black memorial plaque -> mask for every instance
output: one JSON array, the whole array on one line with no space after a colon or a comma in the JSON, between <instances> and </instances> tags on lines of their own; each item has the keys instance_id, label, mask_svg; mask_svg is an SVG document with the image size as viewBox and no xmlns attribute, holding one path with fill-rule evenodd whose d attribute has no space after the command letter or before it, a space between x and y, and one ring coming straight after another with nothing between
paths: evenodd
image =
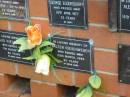
<instances>
[{"instance_id":1,"label":"black memorial plaque","mask_svg":"<svg viewBox=\"0 0 130 97\"><path fill-rule=\"evenodd\" d=\"M109 14L108 13L109 16L108 18L109 22L109 30L115 32L117 32L117 0L108 0L108 6L109 12L108 10Z\"/></svg>"},{"instance_id":2,"label":"black memorial plaque","mask_svg":"<svg viewBox=\"0 0 130 97\"><path fill-rule=\"evenodd\" d=\"M31 55L31 51L21 52L23 53L18 52L18 47L19 47L18 45L14 45L13 42L17 39L21 37L24 37L25 35L25 33L19 33L10 31L0 30L0 59L2 59L15 62L25 64L29 64L29 65L33 64L33 62L29 61L23 59L23 57L27 57Z\"/></svg>"},{"instance_id":3,"label":"black memorial plaque","mask_svg":"<svg viewBox=\"0 0 130 97\"><path fill-rule=\"evenodd\" d=\"M119 82L124 83L130 84L130 46L121 44L119 44L118 47L118 58L119 70L118 68L119 76Z\"/></svg>"},{"instance_id":4,"label":"black memorial plaque","mask_svg":"<svg viewBox=\"0 0 130 97\"><path fill-rule=\"evenodd\" d=\"M54 55L62 60L63 62L57 65L55 65L59 68L67 69L72 70L85 72L90 73L94 72L93 71L93 41L90 39L83 39L68 37L58 36L54 36L53 35L52 40L56 45L54 51Z\"/></svg>"},{"instance_id":5,"label":"black memorial plaque","mask_svg":"<svg viewBox=\"0 0 130 97\"><path fill-rule=\"evenodd\" d=\"M130 32L130 0L117 0L118 2L117 1L118 7L118 31Z\"/></svg>"},{"instance_id":6,"label":"black memorial plaque","mask_svg":"<svg viewBox=\"0 0 130 97\"><path fill-rule=\"evenodd\" d=\"M48 0L49 12L50 22L52 25L61 26L73 27L80 28L87 28L87 9L86 11L87 7L87 0Z\"/></svg>"},{"instance_id":7,"label":"black memorial plaque","mask_svg":"<svg viewBox=\"0 0 130 97\"><path fill-rule=\"evenodd\" d=\"M28 17L28 0L0 0L0 18L4 19L15 20L22 20L26 21Z\"/></svg>"},{"instance_id":8,"label":"black memorial plaque","mask_svg":"<svg viewBox=\"0 0 130 97\"><path fill-rule=\"evenodd\" d=\"M109 3L108 9L109 7L109 29L114 32L128 32L129 34L130 30L130 0L109 0L108 3L109 1L108 5Z\"/></svg>"}]
</instances>

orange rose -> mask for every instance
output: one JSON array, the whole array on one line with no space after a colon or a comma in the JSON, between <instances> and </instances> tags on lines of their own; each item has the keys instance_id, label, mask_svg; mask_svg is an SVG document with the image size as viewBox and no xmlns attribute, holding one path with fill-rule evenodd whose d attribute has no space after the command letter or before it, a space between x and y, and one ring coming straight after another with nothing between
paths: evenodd
<instances>
[{"instance_id":1,"label":"orange rose","mask_svg":"<svg viewBox=\"0 0 130 97\"><path fill-rule=\"evenodd\" d=\"M28 39L28 43L31 45L35 45L33 46L37 45L40 45L42 41L42 36L41 32L40 25L36 24L33 26L28 26L26 29Z\"/></svg>"}]
</instances>

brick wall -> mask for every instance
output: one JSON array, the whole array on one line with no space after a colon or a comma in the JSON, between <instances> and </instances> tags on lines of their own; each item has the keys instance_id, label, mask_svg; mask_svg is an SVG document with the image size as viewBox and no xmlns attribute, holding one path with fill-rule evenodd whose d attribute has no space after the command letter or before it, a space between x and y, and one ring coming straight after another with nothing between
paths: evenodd
<instances>
[{"instance_id":1,"label":"brick wall","mask_svg":"<svg viewBox=\"0 0 130 97\"><path fill-rule=\"evenodd\" d=\"M118 67L117 44L119 43L123 43L128 44L130 41L130 34L126 33L114 33L109 31L108 26L108 0L88 0L88 14L89 28L86 30L77 29L73 29L61 27L56 27L52 26L49 24L48 11L47 0L29 0L29 5L30 17L34 25L35 24L41 24L42 28L43 37L46 37L49 32L58 32L60 35L69 36L81 38L89 38L93 39L95 44L94 53L94 60L95 66L103 81L104 82L102 82L105 93L100 91L95 91L95 93L96 97L119 97L121 96L130 97L130 95L129 88L130 90L130 85L124 84L118 82ZM17 75L18 75L22 77L29 78L31 79L32 97L43 97L43 95L47 97L61 97L61 93L63 89L63 88L58 86L57 84L80 87L79 86L85 85L88 80L89 74L71 71L59 69L55 70L62 81L58 81L51 73L49 76L43 76L34 72L34 68L35 67L22 64L18 64L11 62L0 60L0 80L1 78L0 83L3 83L3 80L10 80L4 76L4 74ZM16 31L20 32L24 32L26 25L24 22L8 21L4 20L0 20L0 29ZM44 92L41 91L45 91L48 93L52 90L50 89L54 89L54 91L50 92L56 96L53 96L49 94L48 95ZM47 87L47 90L46 90L42 87ZM1 91L1 87L0 85L0 89ZM45 84L48 83L50 84ZM7 87L6 85L5 88Z\"/></svg>"}]
</instances>

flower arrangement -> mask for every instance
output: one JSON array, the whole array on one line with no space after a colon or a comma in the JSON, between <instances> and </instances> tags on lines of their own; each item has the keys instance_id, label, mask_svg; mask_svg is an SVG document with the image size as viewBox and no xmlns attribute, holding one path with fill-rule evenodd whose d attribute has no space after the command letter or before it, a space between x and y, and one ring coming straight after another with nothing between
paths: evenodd
<instances>
[{"instance_id":1,"label":"flower arrangement","mask_svg":"<svg viewBox=\"0 0 130 97\"><path fill-rule=\"evenodd\" d=\"M101 86L101 78L96 74L98 73L95 73L89 77L89 79L88 84L84 86L79 88L77 92L76 97L92 97L93 95L93 90L96 89L96 90L100 88Z\"/></svg>"},{"instance_id":2,"label":"flower arrangement","mask_svg":"<svg viewBox=\"0 0 130 97\"><path fill-rule=\"evenodd\" d=\"M23 52L27 50L32 50L32 52L31 56L29 56L22 59L31 60L35 60L35 65L36 67L35 72L40 74L47 75L45 76L49 75L50 68L54 70L56 64L61 62L61 60L60 60L54 56L52 52L54 47L55 47L55 44L50 41L52 39L50 39L51 37L46 38L48 39L42 39L42 37L41 28L39 24L35 24L34 26L30 25L32 26L28 26L25 28L26 34L27 32L27 37L23 37L19 38L15 41L14 41L13 45L14 44L20 45L18 50L19 52ZM101 79L97 74L96 72L92 74L89 78L88 84L84 86L79 88L77 92L76 97L92 97L93 95L93 90L95 89L99 89L101 85ZM58 80L60 79L55 75Z\"/></svg>"},{"instance_id":3,"label":"flower arrangement","mask_svg":"<svg viewBox=\"0 0 130 97\"><path fill-rule=\"evenodd\" d=\"M31 25L30 27L30 25L25 28L26 34L27 32L27 37L22 37L17 39L13 44L21 45L19 46L19 50L18 51L20 52L24 52L26 50L32 50L32 52L31 56L29 56L22 59L31 60L35 60L35 64L36 68L35 71L36 73L40 73L44 75L49 75L50 66L52 68L54 68L54 64L55 65L60 62L62 61L58 59L54 56L53 56L52 52L55 45L55 44L50 41L50 37L49 37L46 39L42 39L42 37L41 28L39 24L35 24L34 26Z\"/></svg>"}]
</instances>

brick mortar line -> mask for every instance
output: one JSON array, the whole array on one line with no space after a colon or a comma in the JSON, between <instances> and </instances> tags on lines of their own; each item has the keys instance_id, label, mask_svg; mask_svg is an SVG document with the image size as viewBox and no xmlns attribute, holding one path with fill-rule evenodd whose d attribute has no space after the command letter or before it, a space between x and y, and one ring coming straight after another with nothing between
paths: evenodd
<instances>
[{"instance_id":1,"label":"brick mortar line","mask_svg":"<svg viewBox=\"0 0 130 97\"><path fill-rule=\"evenodd\" d=\"M43 81L35 80L31 80L31 82L33 82L42 84L46 84L52 86L57 86L57 84L48 82L47 81Z\"/></svg>"},{"instance_id":2,"label":"brick mortar line","mask_svg":"<svg viewBox=\"0 0 130 97\"><path fill-rule=\"evenodd\" d=\"M32 16L31 19L40 20L45 20L49 21L50 20L46 17L38 17Z\"/></svg>"},{"instance_id":3,"label":"brick mortar line","mask_svg":"<svg viewBox=\"0 0 130 97\"><path fill-rule=\"evenodd\" d=\"M117 53L117 50L113 49L105 48L101 48L95 47L94 50L97 51L102 51L106 52Z\"/></svg>"},{"instance_id":4,"label":"brick mortar line","mask_svg":"<svg viewBox=\"0 0 130 97\"><path fill-rule=\"evenodd\" d=\"M0 76L4 76L4 74L2 73L0 73Z\"/></svg>"},{"instance_id":5,"label":"brick mortar line","mask_svg":"<svg viewBox=\"0 0 130 97\"><path fill-rule=\"evenodd\" d=\"M91 27L101 27L108 28L108 25L107 24L95 23L89 23L87 24Z\"/></svg>"},{"instance_id":6,"label":"brick mortar line","mask_svg":"<svg viewBox=\"0 0 130 97\"><path fill-rule=\"evenodd\" d=\"M111 52L116 53L118 52L114 49L100 48L95 48L95 50L100 51ZM107 27L107 25L103 24L89 23L90 26L99 27ZM40 17L31 17L31 19L42 20L47 20L48 22L48 18ZM69 29L69 36L71 36L71 31ZM11 27L7 28L10 30ZM10 24L9 22L9 26L12 26Z\"/></svg>"},{"instance_id":7,"label":"brick mortar line","mask_svg":"<svg viewBox=\"0 0 130 97\"><path fill-rule=\"evenodd\" d=\"M115 76L118 76L118 74L116 73L109 72L98 70L96 71L100 74L103 74Z\"/></svg>"},{"instance_id":8,"label":"brick mortar line","mask_svg":"<svg viewBox=\"0 0 130 97\"><path fill-rule=\"evenodd\" d=\"M72 72L72 85L76 85L76 76L75 72Z\"/></svg>"},{"instance_id":9,"label":"brick mortar line","mask_svg":"<svg viewBox=\"0 0 130 97\"><path fill-rule=\"evenodd\" d=\"M14 63L15 67L16 74L19 74L19 67L18 69L19 64L18 63Z\"/></svg>"},{"instance_id":10,"label":"brick mortar line","mask_svg":"<svg viewBox=\"0 0 130 97\"><path fill-rule=\"evenodd\" d=\"M95 91L94 93L97 94L99 94L103 96L112 97L120 97L120 96L113 94L103 93Z\"/></svg>"},{"instance_id":11,"label":"brick mortar line","mask_svg":"<svg viewBox=\"0 0 130 97\"><path fill-rule=\"evenodd\" d=\"M71 29L67 29L69 37L70 36L71 38L72 34Z\"/></svg>"},{"instance_id":12,"label":"brick mortar line","mask_svg":"<svg viewBox=\"0 0 130 97\"><path fill-rule=\"evenodd\" d=\"M8 30L11 31L11 24L9 20L8 23Z\"/></svg>"},{"instance_id":13,"label":"brick mortar line","mask_svg":"<svg viewBox=\"0 0 130 97\"><path fill-rule=\"evenodd\" d=\"M11 73L9 73L15 75L18 74L18 63L12 62L10 62L8 63L15 66L15 74Z\"/></svg>"}]
</instances>

